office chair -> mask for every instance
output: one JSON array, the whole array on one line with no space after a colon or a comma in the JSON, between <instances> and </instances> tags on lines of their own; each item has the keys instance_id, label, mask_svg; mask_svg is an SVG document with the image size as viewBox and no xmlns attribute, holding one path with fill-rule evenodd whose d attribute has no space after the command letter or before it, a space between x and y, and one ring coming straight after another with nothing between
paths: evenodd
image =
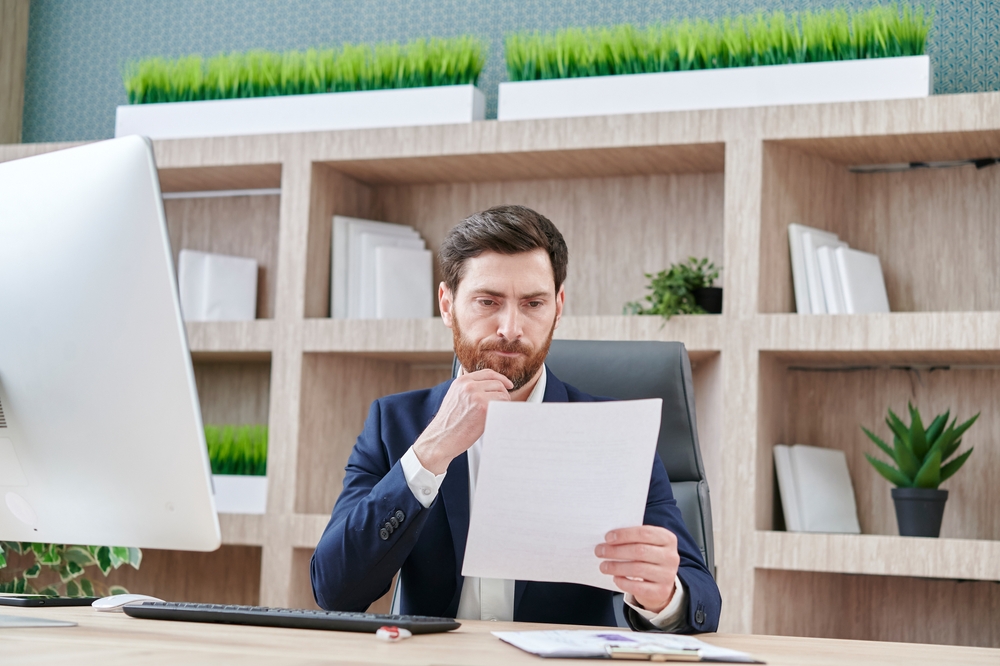
<instances>
[{"instance_id":1,"label":"office chair","mask_svg":"<svg viewBox=\"0 0 1000 666\"><path fill-rule=\"evenodd\" d=\"M714 577L714 545L709 491L698 440L691 365L683 343L652 341L595 341L553 340L546 361L548 368L562 381L592 395L621 399L662 398L663 404L657 450L665 466L672 489L685 524L698 546L708 569ZM622 594L615 597L616 612L620 626L627 626L622 611ZM457 358L453 361L453 376L457 376L459 366Z\"/></svg>"}]
</instances>

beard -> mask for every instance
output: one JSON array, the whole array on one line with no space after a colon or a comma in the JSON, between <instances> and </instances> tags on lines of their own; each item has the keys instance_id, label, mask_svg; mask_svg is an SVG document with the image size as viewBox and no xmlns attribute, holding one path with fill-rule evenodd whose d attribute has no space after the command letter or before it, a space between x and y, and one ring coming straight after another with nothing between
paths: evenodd
<instances>
[{"instance_id":1,"label":"beard","mask_svg":"<svg viewBox=\"0 0 1000 666\"><path fill-rule=\"evenodd\" d=\"M555 329L555 319L544 344L537 349L519 340L499 339L477 343L462 335L457 315L453 319L453 333L455 353L463 368L468 372L490 369L507 377L513 384L512 392L522 388L534 377L545 361ZM491 353L496 351L521 354L515 357L506 357Z\"/></svg>"}]
</instances>

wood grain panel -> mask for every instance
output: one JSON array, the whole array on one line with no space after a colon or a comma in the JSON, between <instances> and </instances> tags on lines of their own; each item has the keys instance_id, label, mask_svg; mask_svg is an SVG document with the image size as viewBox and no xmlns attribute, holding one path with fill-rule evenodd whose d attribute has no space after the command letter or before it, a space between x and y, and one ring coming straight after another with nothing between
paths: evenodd
<instances>
[{"instance_id":1,"label":"wood grain panel","mask_svg":"<svg viewBox=\"0 0 1000 666\"><path fill-rule=\"evenodd\" d=\"M1000 615L1000 584L994 582L941 580L903 577L758 570L754 608L754 632L779 635L992 647L1000 647L1000 625L995 621Z\"/></svg>"},{"instance_id":2,"label":"wood grain panel","mask_svg":"<svg viewBox=\"0 0 1000 666\"><path fill-rule=\"evenodd\" d=\"M329 513L341 491L345 465L373 401L380 397L394 393L434 385L451 376L446 366L412 368L410 364L335 354L305 354L303 364L296 508L297 513Z\"/></svg>"},{"instance_id":3,"label":"wood grain panel","mask_svg":"<svg viewBox=\"0 0 1000 666\"><path fill-rule=\"evenodd\" d=\"M109 584L121 585L133 593L146 594L169 601L257 605L259 601L261 562L261 548L249 546L223 545L219 550L207 553L143 549L143 558L139 571L124 566L108 575Z\"/></svg>"},{"instance_id":4,"label":"wood grain panel","mask_svg":"<svg viewBox=\"0 0 1000 666\"><path fill-rule=\"evenodd\" d=\"M980 131L894 134L878 136L848 136L833 138L805 139L794 139L781 142L791 148L815 155L842 166L959 160L1000 156L1000 132L993 130Z\"/></svg>"},{"instance_id":5,"label":"wood grain panel","mask_svg":"<svg viewBox=\"0 0 1000 666\"><path fill-rule=\"evenodd\" d=\"M796 223L841 234L848 202L853 200L852 179L845 169L812 155L796 151L776 143L765 143L764 150L760 232L761 251L759 304L760 312L795 312L795 304L787 229L789 224Z\"/></svg>"},{"instance_id":6,"label":"wood grain panel","mask_svg":"<svg viewBox=\"0 0 1000 666\"><path fill-rule=\"evenodd\" d=\"M159 179L162 192L177 192L279 188L281 184L281 164L254 164L248 165L176 168L159 168Z\"/></svg>"},{"instance_id":7,"label":"wood grain panel","mask_svg":"<svg viewBox=\"0 0 1000 666\"><path fill-rule=\"evenodd\" d=\"M29 0L0 0L0 144L12 144L21 142L29 15Z\"/></svg>"},{"instance_id":8,"label":"wood grain panel","mask_svg":"<svg viewBox=\"0 0 1000 666\"><path fill-rule=\"evenodd\" d=\"M961 451L976 447L969 462L941 487L950 490L941 533L942 537L1000 540L1000 447L995 446L995 434L1000 431L1000 369L993 367L942 370L913 370L888 368L845 370L778 370L779 377L771 385L784 384L785 402L765 406L773 415L762 414L762 420L781 414L777 427L768 433L769 439L762 437L759 461L763 472L770 467L770 447L777 443L801 443L844 450L854 487L862 534L898 534L890 491L891 485L876 473L864 457L865 452L884 458L862 433L859 426L864 425L886 439L891 435L884 421L887 407L904 417L908 400L918 406L927 422L936 414L949 409L963 421L980 411L980 419L964 436Z\"/></svg>"},{"instance_id":9,"label":"wood grain panel","mask_svg":"<svg viewBox=\"0 0 1000 666\"><path fill-rule=\"evenodd\" d=\"M175 266L181 248L252 258L258 262L257 313L258 318L273 318L275 310L275 291L277 275L278 235L280 196L268 195L168 200L164 202Z\"/></svg>"},{"instance_id":10,"label":"wood grain panel","mask_svg":"<svg viewBox=\"0 0 1000 666\"><path fill-rule=\"evenodd\" d=\"M513 180L594 177L682 173L709 173L722 172L724 167L724 144L704 144L573 150L532 151L492 154L474 154L434 157L341 161L328 163L331 167L362 182L374 185L397 184L475 182Z\"/></svg>"},{"instance_id":11,"label":"wood grain panel","mask_svg":"<svg viewBox=\"0 0 1000 666\"><path fill-rule=\"evenodd\" d=\"M761 531L756 534L757 547L756 566L761 568L839 573L870 574L975 580L1000 581L1000 541L945 538L931 539L878 535L817 534Z\"/></svg>"},{"instance_id":12,"label":"wood grain panel","mask_svg":"<svg viewBox=\"0 0 1000 666\"><path fill-rule=\"evenodd\" d=\"M643 298L647 281L642 273L662 271L672 262L686 260L688 256L707 256L718 263L722 263L723 177L719 174L691 174L612 178L377 187L373 212L377 219L414 225L432 249L437 249L449 230L468 215L499 204L523 204L551 218L563 234L569 248L566 315L620 314L625 302ZM440 280L440 270L435 271L435 281Z\"/></svg>"},{"instance_id":13,"label":"wood grain panel","mask_svg":"<svg viewBox=\"0 0 1000 666\"><path fill-rule=\"evenodd\" d=\"M842 238L854 248L877 254L881 259L891 311L1000 311L1000 210L1000 166L978 169L970 166L950 169L919 170L910 172L854 175L856 197L851 214L842 228Z\"/></svg>"},{"instance_id":14,"label":"wood grain panel","mask_svg":"<svg viewBox=\"0 0 1000 666\"><path fill-rule=\"evenodd\" d=\"M268 424L269 414L271 364L267 362L209 362L194 364L195 377L202 411L203 422L207 425L219 425Z\"/></svg>"}]
</instances>

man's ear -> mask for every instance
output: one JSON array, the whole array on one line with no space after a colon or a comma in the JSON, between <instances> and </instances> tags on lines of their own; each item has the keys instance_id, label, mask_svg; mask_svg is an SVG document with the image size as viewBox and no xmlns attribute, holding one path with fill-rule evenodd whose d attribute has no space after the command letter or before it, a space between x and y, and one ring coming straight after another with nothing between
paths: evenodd
<instances>
[{"instance_id":1,"label":"man's ear","mask_svg":"<svg viewBox=\"0 0 1000 666\"><path fill-rule=\"evenodd\" d=\"M443 322L446 327L452 328L453 322L453 294L443 280L439 285L438 293L439 307Z\"/></svg>"},{"instance_id":2,"label":"man's ear","mask_svg":"<svg viewBox=\"0 0 1000 666\"><path fill-rule=\"evenodd\" d=\"M557 328L561 320L565 301L565 290L564 285L561 285L556 297L555 303L556 305L556 315L554 324L554 328Z\"/></svg>"}]
</instances>

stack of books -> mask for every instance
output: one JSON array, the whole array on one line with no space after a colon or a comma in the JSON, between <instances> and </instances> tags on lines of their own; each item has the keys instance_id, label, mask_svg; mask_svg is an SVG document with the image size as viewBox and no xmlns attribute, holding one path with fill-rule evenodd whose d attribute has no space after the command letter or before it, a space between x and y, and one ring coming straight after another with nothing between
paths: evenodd
<instances>
[{"instance_id":1,"label":"stack of books","mask_svg":"<svg viewBox=\"0 0 1000 666\"><path fill-rule=\"evenodd\" d=\"M794 532L838 533L861 534L853 488L844 451L798 444L791 446L779 444L774 446L773 452L781 503L787 531Z\"/></svg>"},{"instance_id":2,"label":"stack of books","mask_svg":"<svg viewBox=\"0 0 1000 666\"><path fill-rule=\"evenodd\" d=\"M816 314L856 314L890 312L883 274L878 256L852 249L834 233L797 224L790 224L788 230L797 313Z\"/></svg>"},{"instance_id":3,"label":"stack of books","mask_svg":"<svg viewBox=\"0 0 1000 666\"><path fill-rule=\"evenodd\" d=\"M433 277L432 254L417 231L409 226L334 215L332 234L330 317L371 319L426 318L433 316Z\"/></svg>"}]
</instances>

